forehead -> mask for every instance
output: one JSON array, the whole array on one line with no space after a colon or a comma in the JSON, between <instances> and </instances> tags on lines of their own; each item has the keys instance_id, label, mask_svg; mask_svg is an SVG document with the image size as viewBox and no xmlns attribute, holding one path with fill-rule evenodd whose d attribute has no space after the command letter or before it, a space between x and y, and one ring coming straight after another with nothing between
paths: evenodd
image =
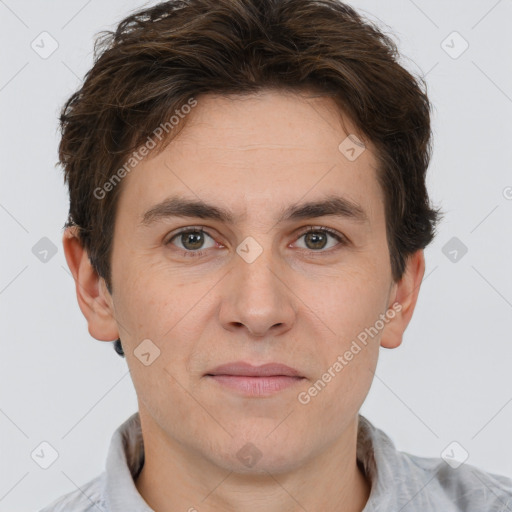
<instances>
[{"instance_id":1,"label":"forehead","mask_svg":"<svg viewBox=\"0 0 512 512\"><path fill-rule=\"evenodd\" d=\"M231 205L236 214L245 219L253 212L261 218L274 204L281 214L288 204L297 204L300 199L313 200L323 196L338 194L361 206L369 217L377 209L383 209L383 196L377 181L374 148L369 143L364 150L352 141L357 132L350 120L342 115L332 99L305 93L301 94L267 91L259 94L243 96L229 96L205 95L197 98L197 105L182 119L183 124L178 134L162 152L143 159L124 180L119 212L129 203L130 216L136 215L139 224L149 208L171 196L181 195L192 200L202 200L224 206Z\"/></svg>"}]
</instances>

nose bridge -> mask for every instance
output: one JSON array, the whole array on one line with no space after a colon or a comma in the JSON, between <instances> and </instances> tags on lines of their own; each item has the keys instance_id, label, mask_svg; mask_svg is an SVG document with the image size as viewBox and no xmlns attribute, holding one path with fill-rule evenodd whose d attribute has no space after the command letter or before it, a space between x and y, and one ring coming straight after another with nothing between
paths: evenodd
<instances>
[{"instance_id":1,"label":"nose bridge","mask_svg":"<svg viewBox=\"0 0 512 512\"><path fill-rule=\"evenodd\" d=\"M277 265L273 260L272 248L269 243L264 247L252 237L247 237L237 248L237 253L239 258L236 264L237 272L240 277L240 284L246 287L246 291L251 294L268 294L271 290L268 289L276 287L275 276L271 269Z\"/></svg>"},{"instance_id":2,"label":"nose bridge","mask_svg":"<svg viewBox=\"0 0 512 512\"><path fill-rule=\"evenodd\" d=\"M234 261L232 270L229 274L231 282L228 288L229 297L224 296L221 320L225 327L243 324L253 334L263 336L270 329L279 327L283 330L290 328L295 313L292 297L287 288L281 281L283 274L283 268L280 261L274 257L274 253L270 241L270 237L260 236L258 240L249 236L240 243L236 250L237 256Z\"/></svg>"}]
</instances>

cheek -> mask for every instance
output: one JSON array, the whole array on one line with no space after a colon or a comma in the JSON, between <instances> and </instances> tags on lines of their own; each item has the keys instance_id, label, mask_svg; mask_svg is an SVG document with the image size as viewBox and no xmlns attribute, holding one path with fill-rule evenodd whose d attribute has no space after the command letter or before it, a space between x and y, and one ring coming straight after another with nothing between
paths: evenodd
<instances>
[{"instance_id":1,"label":"cheek","mask_svg":"<svg viewBox=\"0 0 512 512\"><path fill-rule=\"evenodd\" d=\"M345 270L337 274L317 281L313 292L310 287L305 287L302 291L301 297L304 301L315 313L325 326L331 340L327 345L335 350L342 350L362 332L374 325L381 314L385 313L389 298L389 289L390 283L385 273L379 273L371 269Z\"/></svg>"},{"instance_id":2,"label":"cheek","mask_svg":"<svg viewBox=\"0 0 512 512\"><path fill-rule=\"evenodd\" d=\"M187 301L187 287L176 279L164 278L166 269L161 265L152 265L136 260L130 264L128 261L118 276L119 284L117 288L119 292L116 298L116 310L126 330L125 336L134 342L139 338L154 338L157 343L163 334L174 326L183 315L182 311Z\"/></svg>"},{"instance_id":3,"label":"cheek","mask_svg":"<svg viewBox=\"0 0 512 512\"><path fill-rule=\"evenodd\" d=\"M126 267L123 271L125 279L118 288L119 292L116 308L119 320L121 337L136 389L143 395L158 395L158 391L170 386L174 388L174 396L180 397L180 390L178 382L189 389L195 375L190 375L190 358L194 351L204 329L204 319L209 317L211 305L210 296L204 295L213 285L192 279L185 281L177 275L164 277L166 270L160 263L140 270ZM150 356L140 357L148 352ZM146 367L148 360L153 361Z\"/></svg>"},{"instance_id":4,"label":"cheek","mask_svg":"<svg viewBox=\"0 0 512 512\"><path fill-rule=\"evenodd\" d=\"M324 333L318 341L315 352L312 356L320 363L318 373L308 387L302 388L305 393L299 403L323 413L324 419L333 419L350 411L355 414L360 407L370 388L379 353L380 338L387 323L379 319L385 314L388 301L388 282L385 277L374 272L361 271L348 273L328 281L317 298L310 295L309 302L314 305L314 312L322 321L318 324Z\"/></svg>"},{"instance_id":5,"label":"cheek","mask_svg":"<svg viewBox=\"0 0 512 512\"><path fill-rule=\"evenodd\" d=\"M320 373L299 391L297 398L298 407L306 421L313 424L313 429L317 434L321 432L324 439L332 436L333 432L342 431L358 412L368 393L371 385L378 358L379 345L377 341L373 340L365 344L357 340L339 342L333 350L329 350L328 362Z\"/></svg>"}]
</instances>

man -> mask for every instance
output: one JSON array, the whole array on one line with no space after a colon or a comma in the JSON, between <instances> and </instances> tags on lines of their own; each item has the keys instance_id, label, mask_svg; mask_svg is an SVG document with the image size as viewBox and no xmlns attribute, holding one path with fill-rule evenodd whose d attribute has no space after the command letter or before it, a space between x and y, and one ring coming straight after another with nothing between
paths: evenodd
<instances>
[{"instance_id":1,"label":"man","mask_svg":"<svg viewBox=\"0 0 512 512\"><path fill-rule=\"evenodd\" d=\"M423 250L433 238L439 212L430 206L424 180L430 157L430 103L419 82L397 63L394 43L347 6L335 0L172 0L135 14L121 22L115 33L104 35L97 58L81 89L70 98L63 110L60 155L70 193L70 213L63 240L67 261L75 279L78 302L94 339L115 342L115 349L126 358L137 394L139 410L114 433L104 474L44 509L55 511L321 511L512 511L512 480L463 465L455 470L441 459L429 459L398 452L388 437L358 413L371 385L380 347L397 348L412 316L425 268Z\"/></svg>"}]
</instances>

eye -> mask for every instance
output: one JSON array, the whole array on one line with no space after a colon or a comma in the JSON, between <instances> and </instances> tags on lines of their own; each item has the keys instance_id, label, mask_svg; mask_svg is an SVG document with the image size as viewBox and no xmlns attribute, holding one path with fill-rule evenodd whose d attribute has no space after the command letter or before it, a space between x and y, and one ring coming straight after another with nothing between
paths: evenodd
<instances>
[{"instance_id":1,"label":"eye","mask_svg":"<svg viewBox=\"0 0 512 512\"><path fill-rule=\"evenodd\" d=\"M216 242L212 237L201 228L191 227L184 229L173 236L166 242L166 245L171 244L175 245L185 253L196 256L192 253L197 253L197 255L202 255L202 249L208 249L216 246ZM205 239L207 238L211 240L211 244L205 247Z\"/></svg>"},{"instance_id":2,"label":"eye","mask_svg":"<svg viewBox=\"0 0 512 512\"><path fill-rule=\"evenodd\" d=\"M182 256L197 257L203 256L206 254L205 250L213 248L217 246L222 247L222 245L217 243L202 227L187 227L172 236L166 243L166 245L174 245L177 249L181 249ZM304 242L305 246L298 248L312 252L328 252L328 250L339 245L347 245L348 241L344 236L336 231L329 228L311 226L300 234L297 240L304 238ZM208 246L208 238L210 241Z\"/></svg>"},{"instance_id":3,"label":"eye","mask_svg":"<svg viewBox=\"0 0 512 512\"><path fill-rule=\"evenodd\" d=\"M301 247L301 248L318 252L323 249L329 249L337 245L345 245L347 242L344 236L332 229L320 227L309 227L306 231L301 234L298 239L304 238L305 247ZM329 244L329 238L334 239L338 242L338 244L334 243ZM321 252L327 252L326 250Z\"/></svg>"}]
</instances>

